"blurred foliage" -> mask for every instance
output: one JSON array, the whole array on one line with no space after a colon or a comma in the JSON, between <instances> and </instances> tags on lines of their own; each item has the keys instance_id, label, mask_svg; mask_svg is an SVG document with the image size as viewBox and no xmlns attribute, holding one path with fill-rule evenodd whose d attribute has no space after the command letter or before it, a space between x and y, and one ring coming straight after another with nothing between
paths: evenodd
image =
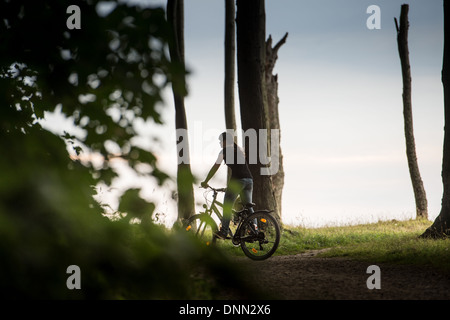
<instances>
[{"instance_id":1,"label":"blurred foliage","mask_svg":"<svg viewBox=\"0 0 450 320\"><path fill-rule=\"evenodd\" d=\"M66 27L68 1L3 1L0 10L3 20L0 26L0 46L1 86L7 94L2 102L10 107L0 120L3 130L21 129L26 132L32 123L43 117L45 111L51 111L58 105L62 106L62 112L68 117L72 117L75 125L84 130L85 138L75 137L66 134L65 138L81 142L91 152L99 152L104 159L103 166L98 172L99 178L107 184L116 176L109 164L110 158L118 156L116 148L120 148L120 157L127 160L130 166L137 170L138 163L145 162L156 168L156 158L148 151L133 145L131 138L137 134L133 123L138 117L160 125L161 119L157 106L162 100L160 93L172 77L183 70L174 66L169 62L165 49L170 33L163 9L149 9L117 4L114 10L106 16L99 16L100 8L94 1L81 1L77 3L81 11L81 29L70 30ZM116 147L108 149L108 144Z\"/></svg>"},{"instance_id":2,"label":"blurred foliage","mask_svg":"<svg viewBox=\"0 0 450 320\"><path fill-rule=\"evenodd\" d=\"M114 157L120 157L136 170L142 162L151 166L150 174L162 185L168 176L157 168L155 155L133 144L131 139L136 135L134 121L139 118L155 124L162 124L158 104L162 104L161 91L177 74L185 72L166 58L167 44L172 36L166 22L164 9L158 8L140 8L109 0L114 9L108 15L100 13L97 1L75 1L81 10L81 30L70 30L66 27L68 0L24 1L0 0L0 147L2 151L0 162L0 290L2 298L37 298L41 299L68 298L114 299L119 298L194 298L198 296L191 275L199 268L214 278L225 279L224 286L240 286L220 252L198 246L194 241L173 230L167 230L152 223L151 216L155 206L139 197L139 190L129 190L122 196L120 208L125 218L112 221L104 217L102 209L94 199L96 185L100 182L110 183L116 175L108 161ZM62 138L43 129L39 123L45 112L54 110L57 105L85 133L82 137L65 134ZM67 269L72 264L81 268L81 290L70 290L66 287ZM104 161L100 168L91 162L68 157L70 147L76 153L100 153ZM113 153L107 147L111 142L118 146ZM144 223L132 224L133 217Z\"/></svg>"}]
</instances>

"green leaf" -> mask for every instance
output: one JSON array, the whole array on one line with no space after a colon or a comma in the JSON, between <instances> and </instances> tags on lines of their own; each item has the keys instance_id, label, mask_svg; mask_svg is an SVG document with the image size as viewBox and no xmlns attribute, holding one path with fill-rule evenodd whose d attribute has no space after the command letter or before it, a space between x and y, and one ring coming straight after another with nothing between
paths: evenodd
<instances>
[{"instance_id":1,"label":"green leaf","mask_svg":"<svg viewBox=\"0 0 450 320\"><path fill-rule=\"evenodd\" d=\"M119 211L123 213L127 213L128 220L131 217L141 218L145 215L152 215L155 208L155 204L148 202L140 197L139 193L141 189L129 189L120 197Z\"/></svg>"}]
</instances>

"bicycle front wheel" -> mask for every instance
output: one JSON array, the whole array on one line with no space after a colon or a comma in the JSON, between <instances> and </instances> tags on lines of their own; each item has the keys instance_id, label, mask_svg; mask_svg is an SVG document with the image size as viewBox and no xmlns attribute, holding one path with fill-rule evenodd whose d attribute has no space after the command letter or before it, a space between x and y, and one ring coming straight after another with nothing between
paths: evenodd
<instances>
[{"instance_id":1,"label":"bicycle front wheel","mask_svg":"<svg viewBox=\"0 0 450 320\"><path fill-rule=\"evenodd\" d=\"M275 218L266 211L260 211L254 213L247 217L240 229L240 234L241 248L246 256L253 260L263 260L268 258L273 255L279 245L280 237L280 228Z\"/></svg>"},{"instance_id":2,"label":"bicycle front wheel","mask_svg":"<svg viewBox=\"0 0 450 320\"><path fill-rule=\"evenodd\" d=\"M209 246L215 243L216 238L213 234L218 230L217 225L210 215L205 213L202 213L191 216L184 225L184 229L191 235L197 238L202 243Z\"/></svg>"}]
</instances>

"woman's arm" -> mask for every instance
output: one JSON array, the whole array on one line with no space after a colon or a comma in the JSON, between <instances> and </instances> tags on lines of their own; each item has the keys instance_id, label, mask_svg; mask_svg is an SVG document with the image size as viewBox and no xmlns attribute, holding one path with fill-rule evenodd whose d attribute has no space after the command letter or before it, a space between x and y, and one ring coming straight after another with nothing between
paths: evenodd
<instances>
[{"instance_id":1,"label":"woman's arm","mask_svg":"<svg viewBox=\"0 0 450 320\"><path fill-rule=\"evenodd\" d=\"M224 153L220 152L216 161L212 167L211 168L206 178L202 183L201 181L201 186L205 188L208 184L208 182L215 174L219 168L223 159L223 154Z\"/></svg>"},{"instance_id":2,"label":"woman's arm","mask_svg":"<svg viewBox=\"0 0 450 320\"><path fill-rule=\"evenodd\" d=\"M214 175L216 173L220 166L220 164L215 163L210 170L206 178L202 183L201 181L201 186L203 187L207 187L208 183L208 182Z\"/></svg>"}]
</instances>

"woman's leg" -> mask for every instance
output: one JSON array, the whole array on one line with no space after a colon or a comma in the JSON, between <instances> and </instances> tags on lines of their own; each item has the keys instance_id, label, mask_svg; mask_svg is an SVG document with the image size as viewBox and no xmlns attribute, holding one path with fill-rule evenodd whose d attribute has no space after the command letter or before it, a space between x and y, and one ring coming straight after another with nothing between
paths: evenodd
<instances>
[{"instance_id":1,"label":"woman's leg","mask_svg":"<svg viewBox=\"0 0 450 320\"><path fill-rule=\"evenodd\" d=\"M240 193L241 198L242 200L242 204L244 205L250 203L252 203L253 183L253 180L248 178L244 179L242 179L240 180L242 184L243 187ZM249 212L252 213L254 212L253 208L249 208Z\"/></svg>"},{"instance_id":2,"label":"woman's leg","mask_svg":"<svg viewBox=\"0 0 450 320\"><path fill-rule=\"evenodd\" d=\"M236 192L235 187L231 188L228 185L227 190L225 193L223 207L223 213L222 224L220 232L224 235L227 235L232 214L232 209L235 201L239 192Z\"/></svg>"}]
</instances>

